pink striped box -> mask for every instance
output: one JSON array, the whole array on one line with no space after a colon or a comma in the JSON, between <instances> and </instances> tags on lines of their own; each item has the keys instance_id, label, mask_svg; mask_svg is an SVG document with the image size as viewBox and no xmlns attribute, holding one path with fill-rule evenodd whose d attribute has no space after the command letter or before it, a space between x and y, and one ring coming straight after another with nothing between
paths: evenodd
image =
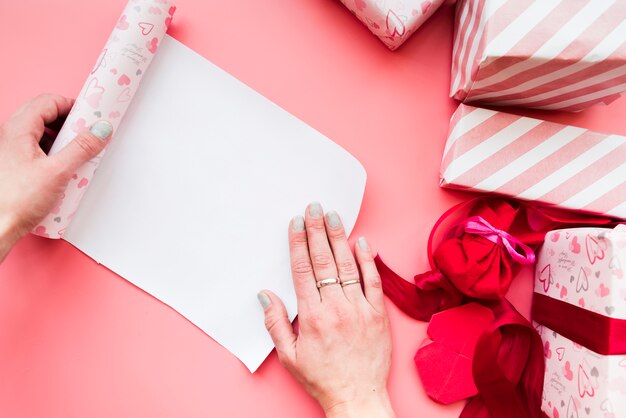
<instances>
[{"instance_id":1,"label":"pink striped box","mask_svg":"<svg viewBox=\"0 0 626 418\"><path fill-rule=\"evenodd\" d=\"M599 133L580 128L470 106L461 104L451 119L449 135L443 154L440 183L442 187L493 193L589 213L602 214L626 220L626 137Z\"/></svg>"},{"instance_id":2,"label":"pink striped box","mask_svg":"<svg viewBox=\"0 0 626 418\"><path fill-rule=\"evenodd\" d=\"M451 96L464 102L533 108L579 111L597 103L610 103L626 90L626 1L619 0L458 0L457 7L451 86Z\"/></svg>"},{"instance_id":3,"label":"pink striped box","mask_svg":"<svg viewBox=\"0 0 626 418\"><path fill-rule=\"evenodd\" d=\"M339 0L391 50L395 50L401 45L443 4L445 0Z\"/></svg>"}]
</instances>

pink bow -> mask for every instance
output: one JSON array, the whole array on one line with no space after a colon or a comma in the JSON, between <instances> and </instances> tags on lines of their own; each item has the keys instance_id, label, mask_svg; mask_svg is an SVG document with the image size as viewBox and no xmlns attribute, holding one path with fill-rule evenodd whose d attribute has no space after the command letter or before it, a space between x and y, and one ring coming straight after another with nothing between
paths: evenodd
<instances>
[{"instance_id":1,"label":"pink bow","mask_svg":"<svg viewBox=\"0 0 626 418\"><path fill-rule=\"evenodd\" d=\"M531 264L535 262L535 255L532 249L521 241L510 234L506 231L495 228L490 223L480 216L475 216L467 219L460 225L455 230L458 235L462 233L467 233L481 236L499 245L504 246L512 258L521 264Z\"/></svg>"}]
</instances>

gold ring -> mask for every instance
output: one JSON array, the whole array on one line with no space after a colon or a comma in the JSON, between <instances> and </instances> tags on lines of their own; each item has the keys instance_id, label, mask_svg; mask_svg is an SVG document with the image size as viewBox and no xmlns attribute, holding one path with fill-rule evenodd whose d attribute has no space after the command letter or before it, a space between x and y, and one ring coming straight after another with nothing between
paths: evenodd
<instances>
[{"instance_id":1,"label":"gold ring","mask_svg":"<svg viewBox=\"0 0 626 418\"><path fill-rule=\"evenodd\" d=\"M344 287L349 285L358 284L360 283L360 279L354 279L352 280L348 280L341 283L341 286Z\"/></svg>"},{"instance_id":2,"label":"gold ring","mask_svg":"<svg viewBox=\"0 0 626 418\"><path fill-rule=\"evenodd\" d=\"M340 283L340 280L337 278L327 278L316 282L318 283L317 284L317 287L318 289L326 286L338 284Z\"/></svg>"}]
</instances>

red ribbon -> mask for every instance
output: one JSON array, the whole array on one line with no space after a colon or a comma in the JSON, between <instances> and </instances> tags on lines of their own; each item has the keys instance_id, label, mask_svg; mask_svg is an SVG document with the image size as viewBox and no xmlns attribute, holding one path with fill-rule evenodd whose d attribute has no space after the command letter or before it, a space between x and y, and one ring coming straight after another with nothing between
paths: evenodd
<instances>
[{"instance_id":1,"label":"red ribbon","mask_svg":"<svg viewBox=\"0 0 626 418\"><path fill-rule=\"evenodd\" d=\"M587 216L497 197L479 197L451 208L438 220L430 234L427 250L432 271L414 277L415 285L404 280L385 265L378 256L376 262L380 273L385 294L407 314L419 320L426 321L435 313L471 301L476 301L492 309L496 319L480 337L474 354L473 377L479 394L470 399L462 413L460 418L540 418L544 371L543 349L540 337L530 323L503 297L520 265L534 262L532 247L542 244L547 231L563 227L598 225L609 225L614 222L609 218ZM453 215L464 220L460 225L449 229L434 253L433 242L440 226Z\"/></svg>"},{"instance_id":2,"label":"red ribbon","mask_svg":"<svg viewBox=\"0 0 626 418\"><path fill-rule=\"evenodd\" d=\"M532 315L534 320L576 343L602 355L626 355L626 320L608 317L535 292L533 299ZM587 331L593 329L593 334Z\"/></svg>"},{"instance_id":3,"label":"red ribbon","mask_svg":"<svg viewBox=\"0 0 626 418\"><path fill-rule=\"evenodd\" d=\"M470 399L459 418L539 418L541 414L541 399L544 377L544 361L541 338L532 326L506 299L496 301L484 302L486 306L492 309L496 318L482 334L475 348L472 369L474 382L478 390L478 395Z\"/></svg>"}]
</instances>

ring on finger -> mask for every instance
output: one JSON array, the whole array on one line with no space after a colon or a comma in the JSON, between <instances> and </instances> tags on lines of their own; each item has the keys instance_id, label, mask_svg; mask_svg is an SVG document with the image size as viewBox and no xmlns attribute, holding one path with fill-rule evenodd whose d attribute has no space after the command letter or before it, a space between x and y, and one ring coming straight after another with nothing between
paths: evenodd
<instances>
[{"instance_id":1,"label":"ring on finger","mask_svg":"<svg viewBox=\"0 0 626 418\"><path fill-rule=\"evenodd\" d=\"M326 286L340 284L340 279L335 277L331 278L328 278L317 281L317 287L318 289Z\"/></svg>"},{"instance_id":2,"label":"ring on finger","mask_svg":"<svg viewBox=\"0 0 626 418\"><path fill-rule=\"evenodd\" d=\"M341 286L344 287L355 284L360 284L361 280L359 279L354 279L352 280L348 280L341 282Z\"/></svg>"}]
</instances>

